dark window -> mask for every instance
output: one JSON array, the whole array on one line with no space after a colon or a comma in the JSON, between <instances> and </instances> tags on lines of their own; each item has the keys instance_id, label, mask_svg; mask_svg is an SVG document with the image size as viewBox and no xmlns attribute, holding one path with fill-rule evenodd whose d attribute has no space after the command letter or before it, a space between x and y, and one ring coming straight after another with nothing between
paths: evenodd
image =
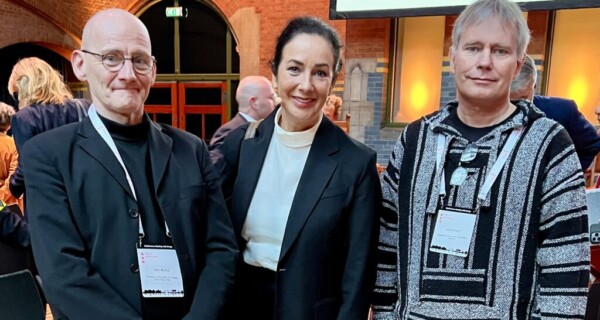
<instances>
[{"instance_id":1,"label":"dark window","mask_svg":"<svg viewBox=\"0 0 600 320\"><path fill-rule=\"evenodd\" d=\"M186 105L221 105L221 88L186 88L185 92L186 98Z\"/></svg>"},{"instance_id":2,"label":"dark window","mask_svg":"<svg viewBox=\"0 0 600 320\"><path fill-rule=\"evenodd\" d=\"M167 6L172 5L165 1L161 1L144 12L140 17L142 21L146 26L150 35L152 46L152 53L157 60L157 73L162 74L170 74L174 73L174 20L165 16L165 10Z\"/></svg>"},{"instance_id":3,"label":"dark window","mask_svg":"<svg viewBox=\"0 0 600 320\"><path fill-rule=\"evenodd\" d=\"M181 69L181 73L226 73L226 61L227 57L226 50L226 39L228 27L221 17L211 8L204 4L194 1L180 1L181 5L188 14L187 18L180 19ZM231 66L236 65L237 70L231 70L235 73L239 72L239 56L235 50L235 43L231 37L232 43L232 60L237 62Z\"/></svg>"},{"instance_id":4,"label":"dark window","mask_svg":"<svg viewBox=\"0 0 600 320\"><path fill-rule=\"evenodd\" d=\"M152 88L149 93L148 97L145 104L148 105L166 105L170 106L171 104L172 99L171 94L171 88Z\"/></svg>"}]
</instances>

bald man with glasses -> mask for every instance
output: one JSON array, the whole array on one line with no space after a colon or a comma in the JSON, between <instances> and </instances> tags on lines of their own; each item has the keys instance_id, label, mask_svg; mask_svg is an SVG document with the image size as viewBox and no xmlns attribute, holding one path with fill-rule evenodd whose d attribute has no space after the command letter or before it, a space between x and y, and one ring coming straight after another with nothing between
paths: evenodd
<instances>
[{"instance_id":1,"label":"bald man with glasses","mask_svg":"<svg viewBox=\"0 0 600 320\"><path fill-rule=\"evenodd\" d=\"M144 111L144 104L156 76L156 61L152 55L148 31L138 18L123 10L111 9L96 13L84 27L81 50L75 50L72 55L73 70L77 78L88 83L93 102L87 118L80 122L38 135L25 145L23 154L32 247L49 301L59 319L218 319L233 281L237 252L233 231L206 145L197 137L166 125L154 123Z\"/></svg>"}]
</instances>

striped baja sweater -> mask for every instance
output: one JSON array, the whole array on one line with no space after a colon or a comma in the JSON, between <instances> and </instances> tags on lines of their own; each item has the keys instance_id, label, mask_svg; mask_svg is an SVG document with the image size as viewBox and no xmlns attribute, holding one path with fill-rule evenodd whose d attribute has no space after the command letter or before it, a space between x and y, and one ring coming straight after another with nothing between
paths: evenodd
<instances>
[{"instance_id":1,"label":"striped baja sweater","mask_svg":"<svg viewBox=\"0 0 600 320\"><path fill-rule=\"evenodd\" d=\"M514 102L519 109L510 118L476 141L479 148L475 161L463 164L470 176L458 187L447 186L446 198L439 200L440 174L435 171L437 136L443 134L447 136L442 163L448 176L457 167L461 153L468 142L448 121L449 113L458 106L455 100L441 110L410 124L399 138L382 181L384 209L381 222L377 277L374 293L374 319L579 319L584 318L589 270L589 249L586 198L583 175L572 142L562 127L525 101ZM429 250L437 210L440 206L470 209L475 207L478 191L514 127L526 127L477 215L469 252L466 258L437 253Z\"/></svg>"}]
</instances>

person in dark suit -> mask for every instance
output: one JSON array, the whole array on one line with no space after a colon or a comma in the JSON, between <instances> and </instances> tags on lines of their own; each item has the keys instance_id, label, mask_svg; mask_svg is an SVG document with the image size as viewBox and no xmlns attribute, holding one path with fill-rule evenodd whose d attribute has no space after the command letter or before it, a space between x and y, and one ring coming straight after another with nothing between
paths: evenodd
<instances>
[{"instance_id":1,"label":"person in dark suit","mask_svg":"<svg viewBox=\"0 0 600 320\"><path fill-rule=\"evenodd\" d=\"M152 55L148 31L138 17L119 9L108 9L97 13L86 24L83 33L81 50L75 50L72 55L73 70L78 79L88 82L93 103L85 120L34 136L24 147L23 158L32 247L49 302L63 319L218 319L233 281L238 253L232 227L214 168L210 162L206 145L192 134L168 126L155 124L144 111L144 104L156 75L156 63Z\"/></svg>"},{"instance_id":2,"label":"person in dark suit","mask_svg":"<svg viewBox=\"0 0 600 320\"><path fill-rule=\"evenodd\" d=\"M583 115L579 112L575 101L567 99L534 95L536 86L537 74L534 60L528 55L526 55L523 66L518 76L511 84L511 100L525 99L533 102L536 107L546 114L547 117L556 121L564 127L569 135L574 144L581 166L584 171L589 167L600 150L600 137L591 123L585 119Z\"/></svg>"},{"instance_id":3,"label":"person in dark suit","mask_svg":"<svg viewBox=\"0 0 600 320\"><path fill-rule=\"evenodd\" d=\"M242 256L237 279L233 304L227 309L233 313L228 319L322 320L327 319L363 320L367 318L370 302L370 294L374 281L374 257L381 193L376 167L376 153L347 135L323 114L321 110L341 69L340 42L334 29L317 18L300 17L291 20L278 38L271 68L282 101L280 107L261 122L245 125L227 135L223 147L224 159L216 165L223 178L223 189L230 206L230 213Z\"/></svg>"},{"instance_id":4,"label":"person in dark suit","mask_svg":"<svg viewBox=\"0 0 600 320\"><path fill-rule=\"evenodd\" d=\"M278 102L278 98L272 87L271 83L267 78L260 76L247 76L240 81L236 93L236 99L238 103L238 113L229 121L217 129L210 141L209 148L212 163L217 163L223 157L221 149L225 137L233 130L248 122L260 120L264 118L273 111Z\"/></svg>"}]
</instances>

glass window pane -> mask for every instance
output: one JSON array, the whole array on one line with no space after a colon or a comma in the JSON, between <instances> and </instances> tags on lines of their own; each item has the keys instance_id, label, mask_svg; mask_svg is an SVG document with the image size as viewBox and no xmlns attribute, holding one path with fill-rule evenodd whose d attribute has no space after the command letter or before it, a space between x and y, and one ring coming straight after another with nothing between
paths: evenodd
<instances>
[{"instance_id":1,"label":"glass window pane","mask_svg":"<svg viewBox=\"0 0 600 320\"><path fill-rule=\"evenodd\" d=\"M393 94L393 104L390 121L398 123L409 123L427 114L439 109L440 101L443 55L444 57L444 37L445 17L441 16L431 17L399 18L397 26L396 46Z\"/></svg>"},{"instance_id":2,"label":"glass window pane","mask_svg":"<svg viewBox=\"0 0 600 320\"><path fill-rule=\"evenodd\" d=\"M230 37L232 49L231 56L232 69L231 72L234 73L239 73L240 71L240 60L239 55L236 49L237 45L233 36L230 31L229 37Z\"/></svg>"},{"instance_id":3,"label":"glass window pane","mask_svg":"<svg viewBox=\"0 0 600 320\"><path fill-rule=\"evenodd\" d=\"M235 81L231 81L231 92L232 98L231 96L231 101L230 118L234 117L237 113L239 108L238 103L235 97L239 84L239 80L233 80Z\"/></svg>"},{"instance_id":4,"label":"glass window pane","mask_svg":"<svg viewBox=\"0 0 600 320\"><path fill-rule=\"evenodd\" d=\"M202 119L203 115L201 114L186 114L185 118L186 124L186 131L191 133L201 138L202 138ZM210 140L204 140L208 142Z\"/></svg>"},{"instance_id":5,"label":"glass window pane","mask_svg":"<svg viewBox=\"0 0 600 320\"><path fill-rule=\"evenodd\" d=\"M171 88L151 88L147 99L145 104L148 105L168 105L170 106L172 102L171 95Z\"/></svg>"},{"instance_id":6,"label":"glass window pane","mask_svg":"<svg viewBox=\"0 0 600 320\"><path fill-rule=\"evenodd\" d=\"M166 124L168 125L172 125L172 116L171 114L157 113L148 112L148 114L152 120L158 123Z\"/></svg>"},{"instance_id":7,"label":"glass window pane","mask_svg":"<svg viewBox=\"0 0 600 320\"><path fill-rule=\"evenodd\" d=\"M216 131L221 125L221 115L217 114L207 114L205 115L205 119L206 133L205 131L206 137L205 141L209 142L213 135Z\"/></svg>"},{"instance_id":8,"label":"glass window pane","mask_svg":"<svg viewBox=\"0 0 600 320\"><path fill-rule=\"evenodd\" d=\"M221 88L185 88L186 101L186 105L221 105Z\"/></svg>"},{"instance_id":9,"label":"glass window pane","mask_svg":"<svg viewBox=\"0 0 600 320\"><path fill-rule=\"evenodd\" d=\"M181 73L226 73L226 38L227 26L221 17L209 7L196 1L181 1L182 6L189 12L187 18L180 19L181 67Z\"/></svg>"},{"instance_id":10,"label":"glass window pane","mask_svg":"<svg viewBox=\"0 0 600 320\"><path fill-rule=\"evenodd\" d=\"M146 26L150 35L152 46L152 53L155 57L157 61L157 73L161 74L168 73L174 73L174 19L165 17L165 10L167 6L167 1L161 1L144 12L140 17L142 21Z\"/></svg>"}]
</instances>

